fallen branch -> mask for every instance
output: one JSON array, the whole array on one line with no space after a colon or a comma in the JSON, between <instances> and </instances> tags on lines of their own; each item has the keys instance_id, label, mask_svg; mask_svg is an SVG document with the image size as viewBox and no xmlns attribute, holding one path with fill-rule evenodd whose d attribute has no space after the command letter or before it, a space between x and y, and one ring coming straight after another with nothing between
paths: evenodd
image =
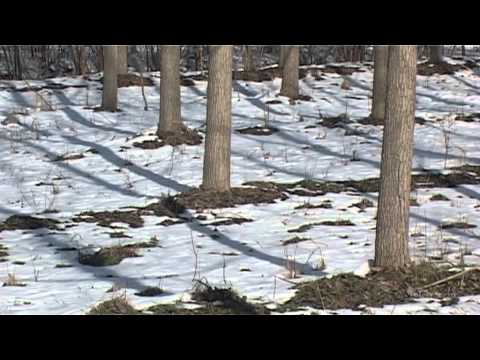
<instances>
[{"instance_id":1,"label":"fallen branch","mask_svg":"<svg viewBox=\"0 0 480 360\"><path fill-rule=\"evenodd\" d=\"M474 267L448 277L437 281L428 285L424 286L425 287L419 288L422 290L436 286L447 282L461 277L470 272L475 271L480 271L480 267Z\"/></svg>"}]
</instances>

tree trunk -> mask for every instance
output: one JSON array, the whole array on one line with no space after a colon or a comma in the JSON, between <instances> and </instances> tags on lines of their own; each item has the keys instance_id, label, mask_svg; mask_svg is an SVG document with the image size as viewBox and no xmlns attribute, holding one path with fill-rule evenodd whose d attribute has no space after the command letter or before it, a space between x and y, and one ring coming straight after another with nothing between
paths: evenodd
<instances>
[{"instance_id":1,"label":"tree trunk","mask_svg":"<svg viewBox=\"0 0 480 360\"><path fill-rule=\"evenodd\" d=\"M118 86L117 79L118 61L118 57L117 46L103 46L103 55L104 63L103 90L102 107L104 111L117 111L117 100Z\"/></svg>"},{"instance_id":2,"label":"tree trunk","mask_svg":"<svg viewBox=\"0 0 480 360\"><path fill-rule=\"evenodd\" d=\"M243 51L243 59L244 71L249 72L255 71L256 69L253 57L253 50L251 46L245 45Z\"/></svg>"},{"instance_id":3,"label":"tree trunk","mask_svg":"<svg viewBox=\"0 0 480 360\"><path fill-rule=\"evenodd\" d=\"M376 46L374 52L374 67L373 90L373 100L371 116L374 119L383 122L385 118L386 87L387 85L387 72L388 50L388 46Z\"/></svg>"},{"instance_id":4,"label":"tree trunk","mask_svg":"<svg viewBox=\"0 0 480 360\"><path fill-rule=\"evenodd\" d=\"M410 260L408 247L410 195L415 111L416 103L416 46L389 46L387 77L387 102L383 141L376 231L375 254L375 267L399 269L407 266Z\"/></svg>"},{"instance_id":5,"label":"tree trunk","mask_svg":"<svg viewBox=\"0 0 480 360\"><path fill-rule=\"evenodd\" d=\"M118 74L124 75L123 74L128 74L128 46L126 45L117 45L117 49L118 55L117 53L118 63Z\"/></svg>"},{"instance_id":6,"label":"tree trunk","mask_svg":"<svg viewBox=\"0 0 480 360\"><path fill-rule=\"evenodd\" d=\"M287 46L280 46L279 61L279 69L283 69L285 62L285 58Z\"/></svg>"},{"instance_id":7,"label":"tree trunk","mask_svg":"<svg viewBox=\"0 0 480 360\"><path fill-rule=\"evenodd\" d=\"M285 50L284 62L285 61L282 71L283 76L281 86L280 95L286 96L292 98L298 98L299 92L299 46L288 46Z\"/></svg>"},{"instance_id":8,"label":"tree trunk","mask_svg":"<svg viewBox=\"0 0 480 360\"><path fill-rule=\"evenodd\" d=\"M205 149L203 173L203 182L202 187L206 190L213 190L221 192L225 192L230 191L230 167L231 145L231 109L232 105L231 101L232 95L232 46L211 46L209 49L209 67L207 93L207 111L206 130Z\"/></svg>"},{"instance_id":9,"label":"tree trunk","mask_svg":"<svg viewBox=\"0 0 480 360\"><path fill-rule=\"evenodd\" d=\"M430 59L430 63L437 64L442 63L443 61L442 50L442 46L440 45L435 45L433 46L429 46L429 50L430 54L429 53Z\"/></svg>"},{"instance_id":10,"label":"tree trunk","mask_svg":"<svg viewBox=\"0 0 480 360\"><path fill-rule=\"evenodd\" d=\"M180 129L182 125L181 116L181 96L179 67L180 59L180 46L173 46L163 45L161 48L160 71L161 75L160 90L160 116L158 128L158 134L169 132L174 132Z\"/></svg>"}]
</instances>

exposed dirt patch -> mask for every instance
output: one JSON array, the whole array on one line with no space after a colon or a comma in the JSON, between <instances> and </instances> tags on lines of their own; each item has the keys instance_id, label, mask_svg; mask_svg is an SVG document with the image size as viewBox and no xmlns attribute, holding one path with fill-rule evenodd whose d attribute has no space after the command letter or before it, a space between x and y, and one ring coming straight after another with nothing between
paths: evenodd
<instances>
[{"instance_id":1,"label":"exposed dirt patch","mask_svg":"<svg viewBox=\"0 0 480 360\"><path fill-rule=\"evenodd\" d=\"M81 159L85 157L84 155L80 153L81 154L66 154L60 155L53 159L52 161L55 162L64 161Z\"/></svg>"},{"instance_id":2,"label":"exposed dirt patch","mask_svg":"<svg viewBox=\"0 0 480 360\"><path fill-rule=\"evenodd\" d=\"M310 238L301 237L297 236L295 236L282 242L282 245L285 246L302 242L310 240Z\"/></svg>"},{"instance_id":3,"label":"exposed dirt patch","mask_svg":"<svg viewBox=\"0 0 480 360\"><path fill-rule=\"evenodd\" d=\"M363 125L383 126L384 126L384 119L374 118L370 116L366 117L358 120L357 122ZM415 117L415 123L420 125L424 125L427 121L426 119L419 117Z\"/></svg>"},{"instance_id":4,"label":"exposed dirt patch","mask_svg":"<svg viewBox=\"0 0 480 360\"><path fill-rule=\"evenodd\" d=\"M0 262L3 262L8 261L7 258L9 254L8 255L8 251L7 253L8 248L1 244L0 245Z\"/></svg>"},{"instance_id":5,"label":"exposed dirt patch","mask_svg":"<svg viewBox=\"0 0 480 360\"><path fill-rule=\"evenodd\" d=\"M295 207L294 209L315 209L319 208L328 209L332 209L333 207L330 200L326 200L319 204L311 204L310 202L306 202L303 204Z\"/></svg>"},{"instance_id":6,"label":"exposed dirt patch","mask_svg":"<svg viewBox=\"0 0 480 360\"><path fill-rule=\"evenodd\" d=\"M78 260L80 264L85 265L100 267L101 266L110 266L119 264L122 260L126 258L138 257L141 255L138 255L135 248L131 246L115 246L111 247L107 247L95 252L89 253L80 252L79 255Z\"/></svg>"},{"instance_id":7,"label":"exposed dirt patch","mask_svg":"<svg viewBox=\"0 0 480 360\"><path fill-rule=\"evenodd\" d=\"M374 193L379 191L379 178L370 178L362 180L330 181L304 180L293 183L281 183L257 181L247 182L243 184L266 189L274 189L296 195L301 196L322 196L329 192L334 193L357 191L363 193ZM423 188L446 187L455 187L459 185L470 184L480 184L480 166L469 165L465 165L461 167L451 168L452 172L448 174L443 174L435 172L427 172L412 175L412 190Z\"/></svg>"},{"instance_id":8,"label":"exposed dirt patch","mask_svg":"<svg viewBox=\"0 0 480 360\"><path fill-rule=\"evenodd\" d=\"M206 310L211 311L228 314L243 314L248 315L267 314L270 312L265 307L249 303L246 299L246 297L241 297L234 291L230 288L223 288L213 287L206 283L198 282L196 285L192 294L192 300L196 301L205 306ZM218 309L213 310L215 307Z\"/></svg>"},{"instance_id":9,"label":"exposed dirt patch","mask_svg":"<svg viewBox=\"0 0 480 360\"><path fill-rule=\"evenodd\" d=\"M264 136L273 135L271 134L275 133L279 130L273 127L253 126L255 127L250 127L246 128L238 129L235 131L241 134L255 135Z\"/></svg>"},{"instance_id":10,"label":"exposed dirt patch","mask_svg":"<svg viewBox=\"0 0 480 360\"><path fill-rule=\"evenodd\" d=\"M117 297L106 301L99 304L90 310L89 315L138 315L142 313L134 308L129 303L125 297Z\"/></svg>"},{"instance_id":11,"label":"exposed dirt patch","mask_svg":"<svg viewBox=\"0 0 480 360\"><path fill-rule=\"evenodd\" d=\"M321 70L325 73L335 73L341 75L351 75L355 72L363 72L367 71L358 67L351 67L340 65L327 65L322 69Z\"/></svg>"},{"instance_id":12,"label":"exposed dirt patch","mask_svg":"<svg viewBox=\"0 0 480 360\"><path fill-rule=\"evenodd\" d=\"M117 77L117 83L119 88L124 87L137 86L141 86L142 84L142 78L139 76L135 74L118 74ZM154 83L152 79L148 77L143 76L143 86L154 86ZM103 77L101 81L103 84Z\"/></svg>"},{"instance_id":13,"label":"exposed dirt patch","mask_svg":"<svg viewBox=\"0 0 480 360\"><path fill-rule=\"evenodd\" d=\"M144 149L148 150L157 149L167 145L173 146L186 145L198 145L202 143L203 137L196 130L185 127L183 127L177 131L173 132L162 132L157 134L157 138L152 140L146 140L142 142L134 142L133 145L135 147Z\"/></svg>"},{"instance_id":14,"label":"exposed dirt patch","mask_svg":"<svg viewBox=\"0 0 480 360\"><path fill-rule=\"evenodd\" d=\"M236 217L234 218L224 219L212 222L207 225L216 226L237 225L239 225L248 222L253 222L253 220L251 219L240 217Z\"/></svg>"},{"instance_id":15,"label":"exposed dirt patch","mask_svg":"<svg viewBox=\"0 0 480 360\"><path fill-rule=\"evenodd\" d=\"M345 114L341 114L341 115L330 117L322 117L321 121L317 124L331 129L336 128L343 128L350 122L349 118Z\"/></svg>"},{"instance_id":16,"label":"exposed dirt patch","mask_svg":"<svg viewBox=\"0 0 480 360\"><path fill-rule=\"evenodd\" d=\"M281 307L281 311L293 310L306 306L322 309L358 309L362 305L373 307L381 307L385 305L401 304L411 302L416 298L428 297L441 299L446 298L456 298L462 296L480 294L480 272L472 271L457 279L422 290L421 288L452 275L447 267L437 267L431 264L420 264L401 271L390 271L372 272L364 278L358 277L350 273L338 275L330 279L325 278L296 286L298 290L294 297Z\"/></svg>"},{"instance_id":17,"label":"exposed dirt patch","mask_svg":"<svg viewBox=\"0 0 480 360\"><path fill-rule=\"evenodd\" d=\"M449 75L453 74L458 71L465 69L465 66L458 64L451 64L446 62L442 62L438 64L434 64L428 62L422 63L417 65L417 74L424 76L431 76L435 74L444 75Z\"/></svg>"},{"instance_id":18,"label":"exposed dirt patch","mask_svg":"<svg viewBox=\"0 0 480 360\"><path fill-rule=\"evenodd\" d=\"M429 200L434 201L449 201L450 199L444 195L442 194L435 194L429 198L431 199Z\"/></svg>"},{"instance_id":19,"label":"exposed dirt patch","mask_svg":"<svg viewBox=\"0 0 480 360\"><path fill-rule=\"evenodd\" d=\"M322 225L327 226L354 226L356 225L349 220L347 219L338 219L334 221L326 220L328 221L317 222L313 223L303 224L296 228L287 230L288 233L294 233L305 232L311 229L316 226Z\"/></svg>"},{"instance_id":20,"label":"exposed dirt patch","mask_svg":"<svg viewBox=\"0 0 480 360\"><path fill-rule=\"evenodd\" d=\"M358 208L362 211L365 211L366 208L370 208L374 207L374 203L371 201L367 199L362 199L360 202L353 204L349 206L350 208L354 207Z\"/></svg>"},{"instance_id":21,"label":"exposed dirt patch","mask_svg":"<svg viewBox=\"0 0 480 360\"><path fill-rule=\"evenodd\" d=\"M187 192L181 193L174 198L178 203L187 208L199 210L200 209L208 209L232 207L236 205L268 203L274 203L276 199L284 200L288 197L283 192L275 189L260 188L254 187L235 187L237 188L232 188L230 192L224 192L208 191L198 188Z\"/></svg>"},{"instance_id":22,"label":"exposed dirt patch","mask_svg":"<svg viewBox=\"0 0 480 360\"><path fill-rule=\"evenodd\" d=\"M46 228L52 230L61 230L57 225L61 223L57 220L51 219L41 218L25 215L12 215L3 222L0 226L0 231L11 230L31 230L35 229Z\"/></svg>"},{"instance_id":23,"label":"exposed dirt patch","mask_svg":"<svg viewBox=\"0 0 480 360\"><path fill-rule=\"evenodd\" d=\"M266 101L265 104L269 105L282 104L282 101L278 100L268 100L270 101Z\"/></svg>"},{"instance_id":24,"label":"exposed dirt patch","mask_svg":"<svg viewBox=\"0 0 480 360\"><path fill-rule=\"evenodd\" d=\"M144 297L153 297L161 295L165 293L161 288L157 287L148 287L143 290L134 294L137 296Z\"/></svg>"},{"instance_id":25,"label":"exposed dirt patch","mask_svg":"<svg viewBox=\"0 0 480 360\"><path fill-rule=\"evenodd\" d=\"M472 122L478 121L480 118L480 113L473 113L471 114L462 114L458 115L455 117L455 121Z\"/></svg>"},{"instance_id":26,"label":"exposed dirt patch","mask_svg":"<svg viewBox=\"0 0 480 360\"><path fill-rule=\"evenodd\" d=\"M477 226L473 224L471 224L464 222L452 222L448 223L442 224L438 227L441 229L465 229L476 228Z\"/></svg>"},{"instance_id":27,"label":"exposed dirt patch","mask_svg":"<svg viewBox=\"0 0 480 360\"><path fill-rule=\"evenodd\" d=\"M195 82L192 78L188 77L181 77L180 81L180 85L183 86L188 87L195 86Z\"/></svg>"},{"instance_id":28,"label":"exposed dirt patch","mask_svg":"<svg viewBox=\"0 0 480 360\"><path fill-rule=\"evenodd\" d=\"M79 223L82 222L93 223L97 223L98 226L113 228L112 225L114 223L124 223L128 225L133 228L138 228L143 226L144 222L142 218L137 211L133 210L129 211L102 211L98 212L90 211L83 212L74 217L72 221Z\"/></svg>"},{"instance_id":29,"label":"exposed dirt patch","mask_svg":"<svg viewBox=\"0 0 480 360\"><path fill-rule=\"evenodd\" d=\"M116 232L108 233L111 239L112 238L130 238L132 237L128 235L123 232L120 231Z\"/></svg>"},{"instance_id":30,"label":"exposed dirt patch","mask_svg":"<svg viewBox=\"0 0 480 360\"><path fill-rule=\"evenodd\" d=\"M176 146L184 144L189 145L198 145L202 143L203 138L196 130L183 126L179 131L173 132L162 132L157 134L159 138L164 141L164 143L172 146Z\"/></svg>"}]
</instances>

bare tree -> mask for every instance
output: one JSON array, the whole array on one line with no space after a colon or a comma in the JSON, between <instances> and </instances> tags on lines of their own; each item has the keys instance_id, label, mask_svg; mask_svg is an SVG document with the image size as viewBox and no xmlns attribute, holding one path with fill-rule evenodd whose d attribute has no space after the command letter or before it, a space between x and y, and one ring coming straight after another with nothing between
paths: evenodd
<instances>
[{"instance_id":1,"label":"bare tree","mask_svg":"<svg viewBox=\"0 0 480 360\"><path fill-rule=\"evenodd\" d=\"M299 46L289 46L285 48L284 65L282 71L282 82L281 87L280 94L294 99L298 97L299 93Z\"/></svg>"},{"instance_id":2,"label":"bare tree","mask_svg":"<svg viewBox=\"0 0 480 360\"><path fill-rule=\"evenodd\" d=\"M180 46L172 46L164 45L161 46L160 65L161 78L160 87L160 116L158 128L158 135L162 136L168 133L172 133L178 131L182 128L181 111L181 100L180 77L179 67L180 59Z\"/></svg>"},{"instance_id":3,"label":"bare tree","mask_svg":"<svg viewBox=\"0 0 480 360\"><path fill-rule=\"evenodd\" d=\"M388 53L386 114L383 141L376 233L375 252L375 266L383 268L391 268L398 269L407 266L410 260L408 247L409 231L409 215L413 142L416 99L416 65L417 61L416 46L390 46Z\"/></svg>"},{"instance_id":4,"label":"bare tree","mask_svg":"<svg viewBox=\"0 0 480 360\"><path fill-rule=\"evenodd\" d=\"M117 46L111 45L113 46L103 46L103 56L104 62L103 69L104 67L103 86L102 109L106 111L117 111L117 98L118 94L117 71L118 67L117 50Z\"/></svg>"},{"instance_id":5,"label":"bare tree","mask_svg":"<svg viewBox=\"0 0 480 360\"><path fill-rule=\"evenodd\" d=\"M374 67L373 90L373 102L372 106L371 117L376 120L383 122L385 117L386 88L387 80L387 72L388 50L388 46L376 46L374 50Z\"/></svg>"},{"instance_id":6,"label":"bare tree","mask_svg":"<svg viewBox=\"0 0 480 360\"><path fill-rule=\"evenodd\" d=\"M212 190L222 192L226 192L230 191L230 167L231 145L231 118L232 76L232 46L223 45L221 46L210 46L209 51L209 67L207 93L207 110L206 133L204 162L203 173L203 182L202 187L206 190Z\"/></svg>"},{"instance_id":7,"label":"bare tree","mask_svg":"<svg viewBox=\"0 0 480 360\"><path fill-rule=\"evenodd\" d=\"M431 45L433 46L429 46L429 57L430 63L437 64L442 63L444 60L443 61L442 48L444 48L440 45Z\"/></svg>"},{"instance_id":8,"label":"bare tree","mask_svg":"<svg viewBox=\"0 0 480 360\"><path fill-rule=\"evenodd\" d=\"M124 75L123 74L128 74L128 45L117 45L118 57L118 74Z\"/></svg>"}]
</instances>

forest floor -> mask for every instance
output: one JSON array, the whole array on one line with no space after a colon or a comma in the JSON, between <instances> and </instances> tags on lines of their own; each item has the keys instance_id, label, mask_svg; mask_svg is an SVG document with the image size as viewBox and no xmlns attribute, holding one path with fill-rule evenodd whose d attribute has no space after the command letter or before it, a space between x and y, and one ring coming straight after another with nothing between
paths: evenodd
<instances>
[{"instance_id":1,"label":"forest floor","mask_svg":"<svg viewBox=\"0 0 480 360\"><path fill-rule=\"evenodd\" d=\"M349 273L365 276L374 250L376 204L383 127L366 120L371 106L372 63L308 67L300 81L302 99L294 101L279 96L280 78L259 82L234 80L231 184L238 189L234 198L200 198L195 191L180 195L201 185L204 144L168 146L154 135L159 113L159 73L148 73L153 83L144 90L150 109L145 112L140 86L119 88L119 113L96 111L101 102L101 74L28 82L32 88L42 93L54 108L35 111L35 93L22 81L0 81L0 197L0 314L82 314L111 311L100 303L115 304L113 313L198 313L205 302L233 305L226 310L206 306L209 313L374 314L480 314L480 298L474 278L461 277L470 292L444 290L421 292L406 288L403 296L357 299L355 304L329 298L322 304L311 300L317 289L348 295L345 286L357 293L373 288L368 281L377 279L380 284L406 279L419 279L416 272L389 279L373 274L351 280ZM452 74L418 76L411 218L410 252L415 261L442 264L461 270L480 263L480 76L465 66ZM198 73L185 75L182 88L182 114L186 124L204 137L207 83ZM444 270L435 276L426 270L424 280L411 283L423 287L447 274ZM130 307L115 302L123 299Z\"/></svg>"}]
</instances>

